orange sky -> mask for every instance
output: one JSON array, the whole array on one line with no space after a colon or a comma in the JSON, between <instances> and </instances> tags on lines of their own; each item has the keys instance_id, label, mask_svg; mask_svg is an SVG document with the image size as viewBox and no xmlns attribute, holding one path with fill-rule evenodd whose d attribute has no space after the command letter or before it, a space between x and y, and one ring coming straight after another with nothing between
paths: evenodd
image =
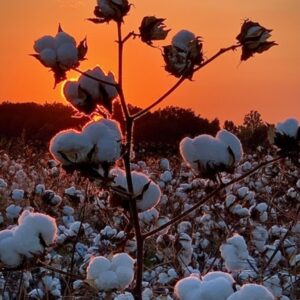
<instances>
[{"instance_id":1,"label":"orange sky","mask_svg":"<svg viewBox=\"0 0 300 300\"><path fill-rule=\"evenodd\" d=\"M292 116L300 119L299 101L300 97L299 75L300 65L300 0L294 0L172 0L133 0L134 5L125 21L125 32L139 27L142 17L146 15L154 15L167 18L166 24L172 29L167 40L159 45L167 44L174 33L181 29L187 29L204 38L204 52L208 58L221 47L228 46L234 43L243 19L248 18L260 22L263 26L274 29L273 39L278 42L278 46L243 63L239 63L240 52L226 54L194 76L195 81L186 83L174 94L165 101L163 105L175 105L192 108L202 116L210 119L217 117L222 121L229 119L241 124L244 115L253 109L260 112L264 120L274 122ZM80 65L83 70L99 64L106 71L111 70L116 73L116 24L95 25L84 20L92 15L96 0L13 0L7 1L1 0L0 5L0 50L0 80L1 84L0 100L51 102L56 101L64 101L61 95L59 86L53 90L53 74L27 54L33 53L32 45L35 39L47 34L55 35L59 21L65 30L79 40L87 34L89 47L88 60ZM177 80L166 73L163 68L164 63L159 51L151 48L136 40L130 40L126 46L125 52L124 81L125 95L132 104L143 106L149 104ZM69 73L70 78L78 75Z\"/></svg>"}]
</instances>

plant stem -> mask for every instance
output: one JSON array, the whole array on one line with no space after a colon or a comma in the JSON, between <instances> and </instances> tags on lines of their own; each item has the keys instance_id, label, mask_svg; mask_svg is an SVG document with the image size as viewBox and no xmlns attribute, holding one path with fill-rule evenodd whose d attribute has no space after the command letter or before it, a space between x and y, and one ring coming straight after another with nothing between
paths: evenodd
<instances>
[{"instance_id":1,"label":"plant stem","mask_svg":"<svg viewBox=\"0 0 300 300\"><path fill-rule=\"evenodd\" d=\"M131 159L132 141L134 120L130 116L123 91L122 83L123 71L123 44L127 39L122 40L122 34L121 29L122 23L118 21L117 25L118 37L118 90L123 113L125 118L126 124L126 152L123 158L129 195L129 200L130 213L134 228L137 246L137 260L135 288L134 289L135 299L142 300L142 286L143 264L143 246L144 242L143 237L141 233L139 221L138 212L135 199L133 197L134 192L130 165Z\"/></svg>"},{"instance_id":2,"label":"plant stem","mask_svg":"<svg viewBox=\"0 0 300 300\"><path fill-rule=\"evenodd\" d=\"M180 214L163 225L143 235L143 238L146 239L166 228L171 225L182 220L184 218L209 200L214 196L227 187L235 183L240 181L256 172L257 171L264 166L273 163L282 159L282 157L278 157L268 161L266 161L260 164L248 172L244 174L217 188L212 192L198 202L189 209Z\"/></svg>"},{"instance_id":3,"label":"plant stem","mask_svg":"<svg viewBox=\"0 0 300 300\"><path fill-rule=\"evenodd\" d=\"M160 103L177 89L186 79L186 77L181 77L170 89L149 106L132 116L135 120L141 117L146 114L149 110L156 106ZM239 45L233 45L229 47L220 49L217 53L210 58L205 61L201 65L194 69L194 72L196 72L204 67L210 63L224 53L232 50L232 51L241 46L241 45L237 44Z\"/></svg>"}]
</instances>

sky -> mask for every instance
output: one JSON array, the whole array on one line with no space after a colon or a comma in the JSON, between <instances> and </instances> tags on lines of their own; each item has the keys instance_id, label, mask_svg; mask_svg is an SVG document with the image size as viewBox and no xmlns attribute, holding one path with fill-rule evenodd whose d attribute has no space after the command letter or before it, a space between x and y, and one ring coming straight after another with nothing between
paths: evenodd
<instances>
[{"instance_id":1,"label":"sky","mask_svg":"<svg viewBox=\"0 0 300 300\"><path fill-rule=\"evenodd\" d=\"M182 29L187 29L202 37L204 42L204 54L207 59L221 48L233 45L244 19L248 18L259 23L269 29L273 29L272 37L279 45L262 54L259 54L245 62L240 63L240 51L228 52L196 74L191 82L186 82L177 91L164 101L161 107L174 105L192 109L203 117L210 119L217 117L222 121L231 119L238 124L242 123L244 115L251 110L258 110L265 121L274 123L289 117L300 118L300 17L300 0L294 0L153 0L131 0L134 5L125 20L123 32L137 31L143 16L150 15L167 18L166 23L171 30L167 39L156 44L160 46L169 44L172 36ZM32 46L35 40L44 35L55 35L59 24L78 41L87 36L89 48L86 61L81 64L80 69L86 70L99 64L105 71L117 72L117 60L116 27L115 23L97 25L85 20L92 16L96 0L13 0L9 1L1 0L0 5L0 101L26 102L31 101L42 103L65 102L61 92L61 84L53 90L53 75L29 54L34 53ZM146 45L136 39L126 42L124 57L124 88L126 97L129 103L142 107L149 105L177 81L176 79L164 71L164 64L160 51ZM79 75L69 71L68 78L75 78Z\"/></svg>"}]
</instances>

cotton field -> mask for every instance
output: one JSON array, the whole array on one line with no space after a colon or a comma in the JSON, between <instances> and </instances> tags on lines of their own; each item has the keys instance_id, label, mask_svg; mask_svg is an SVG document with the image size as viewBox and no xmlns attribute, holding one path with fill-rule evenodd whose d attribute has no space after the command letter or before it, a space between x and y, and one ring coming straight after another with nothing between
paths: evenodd
<instances>
[{"instance_id":1,"label":"cotton field","mask_svg":"<svg viewBox=\"0 0 300 300\"><path fill-rule=\"evenodd\" d=\"M299 168L286 157L273 162L274 157L270 154L262 155L245 153L233 174L220 173L218 180L201 178L190 166L188 159L175 157L147 158L142 161L133 161L131 165L136 196L140 195L137 201L141 231L147 234L190 208L203 199L208 198L200 207L175 224L164 228L145 240L142 299L199 299L218 300L247 299L252 300L299 299L300 259L300 224L299 220L300 192ZM0 234L1 282L0 287L3 299L18 299L25 297L32 299L63 299L64 295L78 299L134 299L132 292L136 260L136 243L126 203L122 202L117 187L126 188L125 174L119 169L115 169L111 190L104 187L102 181L86 179L76 172L69 174L48 154L36 156L21 153L14 157L2 150L0 160L1 229ZM249 176L242 177L263 162L270 161ZM221 185L226 186L212 197L206 197ZM244 178L227 187L225 183L240 177ZM147 183L149 187L144 194L142 190Z\"/></svg>"}]
</instances>

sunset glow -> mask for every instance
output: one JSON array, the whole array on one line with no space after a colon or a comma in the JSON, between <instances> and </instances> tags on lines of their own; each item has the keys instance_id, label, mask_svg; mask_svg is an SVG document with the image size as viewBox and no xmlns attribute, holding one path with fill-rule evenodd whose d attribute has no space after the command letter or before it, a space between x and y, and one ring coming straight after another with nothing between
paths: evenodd
<instances>
[{"instance_id":1,"label":"sunset glow","mask_svg":"<svg viewBox=\"0 0 300 300\"><path fill-rule=\"evenodd\" d=\"M181 29L187 29L202 37L204 42L204 54L207 59L221 48L233 45L244 19L249 18L262 24L267 28L273 29L272 37L279 45L265 53L257 55L254 58L240 64L240 50L233 53L227 53L195 75L193 82L187 82L166 100L162 106L173 105L192 108L202 116L211 119L216 117L223 121L227 118L241 124L244 115L251 110L258 110L266 121L275 122L288 117L300 118L299 101L300 97L299 80L300 58L300 2L296 0L239 1L199 0L182 1L178 0L136 0L125 22L123 31L124 35L133 30L137 31L143 16L150 15L166 18L166 26L172 29L166 41L157 44L161 46L168 44L174 34ZM88 59L81 64L80 69L85 70L99 64L106 72L111 71L117 75L116 25L112 24L95 25L85 20L92 16L96 0L54 0L48 1L26 0L2 1L0 5L1 22L0 61L1 66L0 77L1 84L0 101L65 102L61 92L62 84L53 90L53 76L28 54L34 53L32 48L33 42L44 34L54 35L60 22L65 31L73 35L78 42L87 36L89 50L87 54ZM177 81L163 70L164 63L160 51L156 48L152 48L135 39L126 44L124 59L124 86L126 97L131 104L143 107L149 105L173 84ZM68 77L73 79L80 77L74 72L69 72Z\"/></svg>"}]
</instances>

